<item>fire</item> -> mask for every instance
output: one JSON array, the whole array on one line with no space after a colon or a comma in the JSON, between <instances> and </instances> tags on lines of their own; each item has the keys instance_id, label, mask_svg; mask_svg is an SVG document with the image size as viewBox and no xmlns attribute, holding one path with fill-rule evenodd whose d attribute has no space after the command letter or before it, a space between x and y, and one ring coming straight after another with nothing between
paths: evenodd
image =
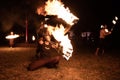
<instances>
[{"instance_id":1,"label":"fire","mask_svg":"<svg viewBox=\"0 0 120 80\"><path fill-rule=\"evenodd\" d=\"M19 35L10 35L6 36L6 39L13 39L19 37Z\"/></svg>"},{"instance_id":2,"label":"fire","mask_svg":"<svg viewBox=\"0 0 120 80\"><path fill-rule=\"evenodd\" d=\"M51 33L57 41L59 41L61 46L63 47L63 56L66 60L70 60L69 59L72 55L73 49L70 39L69 40L68 35L65 35L76 22L77 21L80 19L78 18L71 13L68 7L66 9L63 3L59 0L48 0L45 4L44 8L42 7L43 8L39 7L37 10L37 13L40 15L45 15L43 16L50 15L54 15L58 17L59 18L60 18L66 22L69 26L66 26L68 27L62 25L62 24L58 26L48 26L47 24L47 26L49 33Z\"/></svg>"},{"instance_id":3,"label":"fire","mask_svg":"<svg viewBox=\"0 0 120 80\"><path fill-rule=\"evenodd\" d=\"M73 25L74 24L74 20L79 19L71 13L70 12L69 8L65 8L63 3L57 0L51 0L53 1L49 0L50 1L46 2L45 11L46 11L46 15L57 15L59 19L60 18L61 18L67 22L68 24Z\"/></svg>"},{"instance_id":4,"label":"fire","mask_svg":"<svg viewBox=\"0 0 120 80\"><path fill-rule=\"evenodd\" d=\"M71 44L71 42L68 37L68 35L64 35L64 31L65 29L61 24L59 29L59 27L57 27L54 29L56 30L52 32L52 34L55 38L57 40L62 43L59 45L63 46L63 53L64 53L63 57L67 59L68 61L71 56L72 56L73 48Z\"/></svg>"},{"instance_id":5,"label":"fire","mask_svg":"<svg viewBox=\"0 0 120 80\"><path fill-rule=\"evenodd\" d=\"M46 3L44 9L43 7L39 7L37 10L37 13L43 15L57 15L58 18L61 18L67 22L65 23L67 23L72 26L73 25L74 25L76 20L79 20L79 18L78 18L71 13L68 7L66 8L65 8L63 3L58 0L48 0Z\"/></svg>"},{"instance_id":6,"label":"fire","mask_svg":"<svg viewBox=\"0 0 120 80\"><path fill-rule=\"evenodd\" d=\"M19 37L20 36L16 34L12 35L14 34L6 36L6 39L14 39Z\"/></svg>"}]
</instances>

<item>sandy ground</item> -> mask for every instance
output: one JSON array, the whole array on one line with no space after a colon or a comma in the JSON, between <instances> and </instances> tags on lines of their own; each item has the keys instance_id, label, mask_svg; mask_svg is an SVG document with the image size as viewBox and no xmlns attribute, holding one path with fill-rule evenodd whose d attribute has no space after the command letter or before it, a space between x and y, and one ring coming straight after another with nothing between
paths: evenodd
<instances>
[{"instance_id":1,"label":"sandy ground","mask_svg":"<svg viewBox=\"0 0 120 80\"><path fill-rule=\"evenodd\" d=\"M67 62L65 59L61 59L61 60L57 69L55 68L49 69L45 67L40 68L34 71L29 71L28 72L27 67L32 60L34 60L35 50L35 48L16 47L16 48L1 47L0 50L0 80L120 80L120 56L116 54L113 55L112 51L111 54L107 53L102 56L95 56L93 53L86 50L84 51L85 50L76 53L74 52L72 57ZM117 53L116 51L115 53Z\"/></svg>"}]
</instances>

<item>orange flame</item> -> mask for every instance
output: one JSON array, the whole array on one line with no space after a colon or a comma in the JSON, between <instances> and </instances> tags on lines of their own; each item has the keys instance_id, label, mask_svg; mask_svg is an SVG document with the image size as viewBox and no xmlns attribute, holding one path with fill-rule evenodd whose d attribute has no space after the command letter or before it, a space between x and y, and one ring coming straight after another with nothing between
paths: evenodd
<instances>
[{"instance_id":1,"label":"orange flame","mask_svg":"<svg viewBox=\"0 0 120 80\"><path fill-rule=\"evenodd\" d=\"M49 0L46 2L45 10L47 15L57 15L59 19L60 18L61 18L66 21L69 25L73 25L74 24L74 20L78 20L78 18L71 13L70 12L69 8L67 8L69 7L65 8L63 3L57 0L51 0L53 1Z\"/></svg>"},{"instance_id":2,"label":"orange flame","mask_svg":"<svg viewBox=\"0 0 120 80\"><path fill-rule=\"evenodd\" d=\"M52 31L52 34L57 41L61 42L61 44L59 45L63 46L63 53L64 53L63 57L68 60L70 60L68 59L72 56L73 48L71 44L71 42L68 37L68 35L64 35L64 31L65 29L61 24L59 29L59 27L55 27L55 29L56 30Z\"/></svg>"}]
</instances>

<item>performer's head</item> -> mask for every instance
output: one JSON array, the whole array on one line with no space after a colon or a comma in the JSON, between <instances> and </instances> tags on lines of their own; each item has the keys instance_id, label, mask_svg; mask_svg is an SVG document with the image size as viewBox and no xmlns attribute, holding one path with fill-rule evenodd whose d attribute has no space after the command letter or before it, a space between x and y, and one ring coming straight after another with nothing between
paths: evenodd
<instances>
[{"instance_id":1,"label":"performer's head","mask_svg":"<svg viewBox=\"0 0 120 80\"><path fill-rule=\"evenodd\" d=\"M103 25L101 25L102 30L103 29L106 29L107 27L107 25L105 24Z\"/></svg>"},{"instance_id":2,"label":"performer's head","mask_svg":"<svg viewBox=\"0 0 120 80\"><path fill-rule=\"evenodd\" d=\"M106 23L104 26L105 30L107 27Z\"/></svg>"}]
</instances>

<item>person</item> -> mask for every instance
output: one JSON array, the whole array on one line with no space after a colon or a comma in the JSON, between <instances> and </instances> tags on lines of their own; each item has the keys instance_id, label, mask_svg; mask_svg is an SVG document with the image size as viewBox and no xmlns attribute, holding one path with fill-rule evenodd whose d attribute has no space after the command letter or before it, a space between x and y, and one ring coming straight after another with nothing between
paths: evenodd
<instances>
[{"instance_id":1,"label":"person","mask_svg":"<svg viewBox=\"0 0 120 80\"><path fill-rule=\"evenodd\" d=\"M43 41L43 37L40 37L37 42L37 44L36 55L35 54L36 58L39 58L43 56L42 53L44 52L43 47L44 42Z\"/></svg>"},{"instance_id":2,"label":"person","mask_svg":"<svg viewBox=\"0 0 120 80\"><path fill-rule=\"evenodd\" d=\"M100 52L100 50L103 56L104 53L105 41L106 36L110 34L111 34L111 30L110 32L107 28L107 25L105 24L106 25L101 25L101 28L99 34L100 32L99 37L99 42L97 48L95 52L95 55L98 55Z\"/></svg>"},{"instance_id":3,"label":"person","mask_svg":"<svg viewBox=\"0 0 120 80\"><path fill-rule=\"evenodd\" d=\"M52 38L47 29L45 29L40 35L39 33L38 43L37 41L38 46L37 47L35 57L36 55L37 60L35 60L29 64L30 65L26 68L30 71L32 71L37 69L43 66L47 67L48 68L57 68L60 60L62 58L61 53L60 55L58 50L59 46L59 42L55 41L57 40L52 40Z\"/></svg>"},{"instance_id":4,"label":"person","mask_svg":"<svg viewBox=\"0 0 120 80\"><path fill-rule=\"evenodd\" d=\"M37 54L36 53L37 60L32 61L27 68L29 71L32 71L37 69L43 66L47 67L48 68L57 68L60 60L62 57L60 54L59 55L55 48L59 47L56 45L51 44L49 41L50 40L47 40L42 37L40 37L40 39L38 41Z\"/></svg>"},{"instance_id":5,"label":"person","mask_svg":"<svg viewBox=\"0 0 120 80\"><path fill-rule=\"evenodd\" d=\"M44 49L49 49L50 48L49 43L51 40L51 35L50 35L48 30L46 30L48 29L43 26L41 26L38 32L38 38L37 42L36 55L35 54L36 58L40 58L44 56L45 56L44 53Z\"/></svg>"},{"instance_id":6,"label":"person","mask_svg":"<svg viewBox=\"0 0 120 80\"><path fill-rule=\"evenodd\" d=\"M14 38L10 38L12 39L9 39L9 42L11 49L14 45ZM10 31L10 35L13 35L15 33L11 32Z\"/></svg>"}]
</instances>

